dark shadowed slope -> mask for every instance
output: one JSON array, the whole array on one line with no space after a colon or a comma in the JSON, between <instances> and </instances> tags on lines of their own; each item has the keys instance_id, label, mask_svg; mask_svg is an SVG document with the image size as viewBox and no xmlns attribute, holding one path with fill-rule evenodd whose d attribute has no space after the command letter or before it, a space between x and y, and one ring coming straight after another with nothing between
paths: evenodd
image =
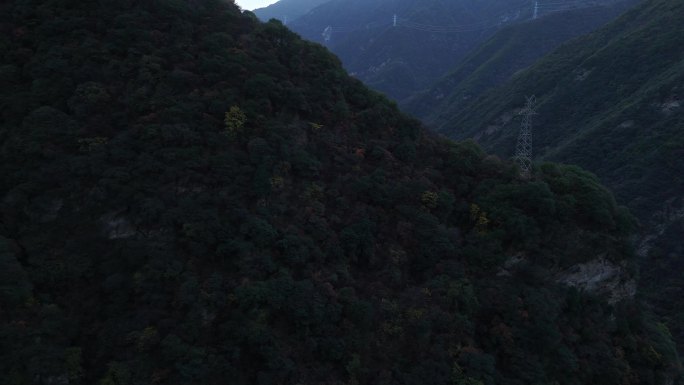
<instances>
[{"instance_id":1,"label":"dark shadowed slope","mask_svg":"<svg viewBox=\"0 0 684 385\"><path fill-rule=\"evenodd\" d=\"M250 384L481 384L494 385L547 384L667 384L676 373L676 353L667 335L632 298L635 272L629 237L634 222L593 176L576 168L546 164L531 181L520 181L513 166L485 154L472 143L457 144L427 135L417 122L399 113L396 106L350 77L323 47L303 41L277 22L263 24L225 1L137 1L15 0L0 3L0 157L0 384Z\"/></svg>"}]
</instances>

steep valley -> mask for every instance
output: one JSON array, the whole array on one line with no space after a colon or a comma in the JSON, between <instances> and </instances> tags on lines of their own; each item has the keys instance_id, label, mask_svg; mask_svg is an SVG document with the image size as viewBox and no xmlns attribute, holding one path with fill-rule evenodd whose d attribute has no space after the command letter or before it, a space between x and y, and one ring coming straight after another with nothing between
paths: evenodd
<instances>
[{"instance_id":1,"label":"steep valley","mask_svg":"<svg viewBox=\"0 0 684 385\"><path fill-rule=\"evenodd\" d=\"M250 384L390 385L671 385L681 381L681 364L671 334L634 292L640 277L633 239L638 223L596 176L576 166L540 161L531 178L522 178L514 162L486 152L473 141L454 142L434 133L346 72L340 60L319 44L305 41L276 20L265 23L224 0L11 0L0 2L0 233L0 385ZM652 126L656 136L667 132L680 118L677 92L665 87L652 104L620 126L628 132L653 122L652 107L667 118ZM640 40L677 21L675 16L662 18L660 6L680 13L679 2L659 0L627 21L649 34L628 34ZM484 116L499 116L517 108L518 93ZM670 157L681 142L667 141L658 156ZM657 57L664 67L681 58L673 53ZM551 97L539 90L542 118ZM677 241L669 226L657 241ZM654 58L666 42L658 41L648 51ZM497 141L480 136L484 146L495 151ZM587 80L601 71L587 64Z\"/></svg>"},{"instance_id":2,"label":"steep valley","mask_svg":"<svg viewBox=\"0 0 684 385\"><path fill-rule=\"evenodd\" d=\"M442 132L456 139L475 138L486 149L505 157L513 156L520 122L516 115L523 103L525 95L536 95L539 102L534 125L534 150L536 158L580 165L597 174L601 180L614 190L619 202L628 206L641 221L640 255L642 259L643 295L660 309L658 313L672 330L680 344L684 344L684 329L680 307L675 305L684 295L684 286L681 281L682 237L684 226L681 213L684 206L684 121L681 104L684 81L684 56L679 46L684 39L684 3L677 1L652 0L644 2L604 28L566 44L517 75L510 81L469 102L468 108L450 110L439 118L437 127Z\"/></svg>"}]
</instances>

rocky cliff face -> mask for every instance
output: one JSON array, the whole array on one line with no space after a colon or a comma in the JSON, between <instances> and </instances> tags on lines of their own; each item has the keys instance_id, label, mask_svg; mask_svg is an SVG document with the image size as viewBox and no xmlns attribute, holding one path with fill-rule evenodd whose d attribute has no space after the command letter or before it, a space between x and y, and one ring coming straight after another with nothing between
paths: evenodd
<instances>
[{"instance_id":1,"label":"rocky cliff face","mask_svg":"<svg viewBox=\"0 0 684 385\"><path fill-rule=\"evenodd\" d=\"M562 272L556 276L556 281L569 286L578 288L579 290L607 297L609 303L614 304L624 299L632 298L636 292L636 281L625 263L617 263L610 261L603 257L585 263L576 265Z\"/></svg>"},{"instance_id":2,"label":"rocky cliff face","mask_svg":"<svg viewBox=\"0 0 684 385\"><path fill-rule=\"evenodd\" d=\"M633 270L628 261L613 262L604 256L601 256L583 263L576 264L564 269L555 271L551 270L548 274L554 282L576 288L582 292L599 296L606 299L611 304L615 304L621 301L633 298L637 290L637 281ZM497 276L502 277L511 277L517 269L530 262L522 255L516 255L507 259L500 269Z\"/></svg>"}]
</instances>

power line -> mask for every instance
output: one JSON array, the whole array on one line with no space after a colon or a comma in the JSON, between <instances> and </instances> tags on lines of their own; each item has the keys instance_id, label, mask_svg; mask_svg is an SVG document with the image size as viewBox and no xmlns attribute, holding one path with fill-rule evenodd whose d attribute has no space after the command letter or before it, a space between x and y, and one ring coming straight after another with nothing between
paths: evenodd
<instances>
[{"instance_id":1,"label":"power line","mask_svg":"<svg viewBox=\"0 0 684 385\"><path fill-rule=\"evenodd\" d=\"M476 24L457 26L436 26L417 23L404 20L399 20L399 26L419 31L437 33L453 33L474 32L501 27L501 26L506 23L498 20L494 21L486 21Z\"/></svg>"},{"instance_id":2,"label":"power line","mask_svg":"<svg viewBox=\"0 0 684 385\"><path fill-rule=\"evenodd\" d=\"M399 18L397 14L393 14L388 21L377 21L361 25L349 26L351 25L336 26L328 25L321 34L326 42L330 41L333 35L339 33L349 33L357 31L385 27L400 27L428 33L458 33L475 32L498 28L508 23L518 20L524 15L536 19L546 14L572 10L602 7L595 5L589 5L586 0L576 0L548 2L541 0L524 0L512 9L496 16L474 22L451 25L437 25L420 23L406 19Z\"/></svg>"},{"instance_id":3,"label":"power line","mask_svg":"<svg viewBox=\"0 0 684 385\"><path fill-rule=\"evenodd\" d=\"M525 0L513 6L510 10L491 17L470 23L464 23L452 25L438 25L426 24L415 22L405 19L400 19L401 25L409 28L440 32L451 32L472 31L491 28L502 24L512 20L517 20L520 16L522 12L529 9L530 0Z\"/></svg>"},{"instance_id":4,"label":"power line","mask_svg":"<svg viewBox=\"0 0 684 385\"><path fill-rule=\"evenodd\" d=\"M399 26L420 31L440 33L454 33L478 31L494 28L512 20L517 20L520 16L522 9L526 9L531 0L525 0L515 5L513 9L491 18L482 20L472 23L466 23L454 25L435 25L418 23L405 19L400 19L397 14L392 15L391 19L387 22L378 21L356 26L340 26L328 25L322 33L325 41L329 41L332 37L333 33L348 33L356 31L389 26L397 27Z\"/></svg>"}]
</instances>

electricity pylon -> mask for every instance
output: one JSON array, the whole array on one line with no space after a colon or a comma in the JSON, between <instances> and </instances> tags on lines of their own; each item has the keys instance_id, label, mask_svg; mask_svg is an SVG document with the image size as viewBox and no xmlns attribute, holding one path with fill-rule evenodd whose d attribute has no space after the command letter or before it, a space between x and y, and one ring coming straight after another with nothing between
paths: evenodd
<instances>
[{"instance_id":1,"label":"electricity pylon","mask_svg":"<svg viewBox=\"0 0 684 385\"><path fill-rule=\"evenodd\" d=\"M523 117L520 131L516 147L516 154L515 158L520 168L522 178L527 179L531 177L532 159L532 116L536 114L535 109L536 98L534 95L527 98L526 106L524 108L520 113Z\"/></svg>"},{"instance_id":2,"label":"electricity pylon","mask_svg":"<svg viewBox=\"0 0 684 385\"><path fill-rule=\"evenodd\" d=\"M322 34L323 38L324 38L325 42L329 42L331 39L333 30L332 26L327 26L324 30Z\"/></svg>"}]
</instances>

